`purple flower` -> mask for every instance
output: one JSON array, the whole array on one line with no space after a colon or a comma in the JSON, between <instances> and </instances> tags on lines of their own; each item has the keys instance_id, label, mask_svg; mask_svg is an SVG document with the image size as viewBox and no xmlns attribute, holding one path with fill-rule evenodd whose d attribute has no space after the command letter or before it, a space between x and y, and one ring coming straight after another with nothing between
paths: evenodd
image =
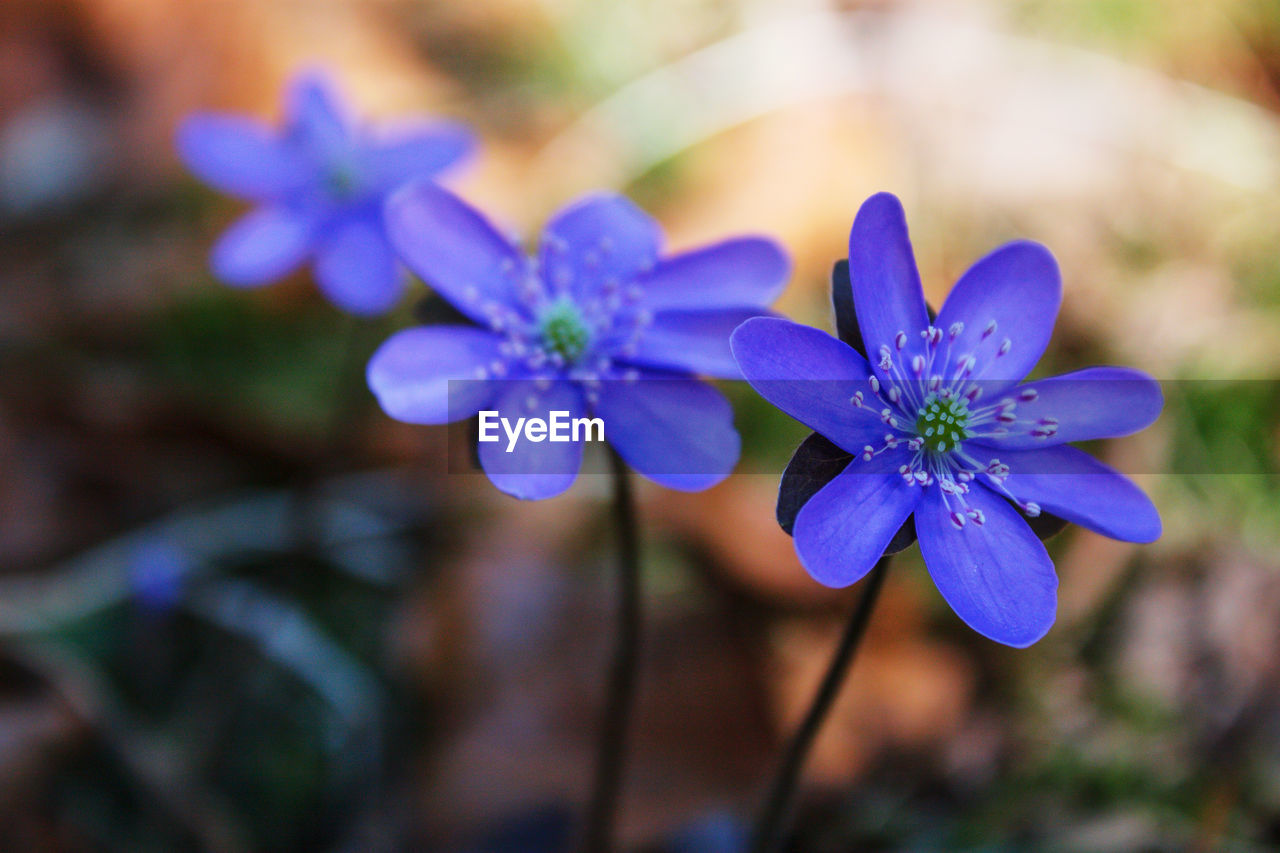
<instances>
[{"instance_id":1,"label":"purple flower","mask_svg":"<svg viewBox=\"0 0 1280 853\"><path fill-rule=\"evenodd\" d=\"M731 346L746 378L764 397L847 452L847 466L805 501L794 518L795 547L808 572L819 582L840 588L864 577L912 515L924 560L939 591L958 615L976 631L1007 645L1025 647L1045 635L1055 619L1057 579L1051 559L1025 518L1048 512L1116 539L1149 543L1161 535L1160 518L1148 498L1126 478L1066 443L1129 434L1153 422L1163 405L1157 382L1133 369L1098 367L1019 385L1046 348L1062 297L1057 263L1043 246L1027 242L1008 243L980 260L958 281L935 320L927 311L899 200L883 193L863 203L850 234L848 269L857 326L870 361L846 343L820 331L779 319L752 319L735 331Z\"/></svg>"},{"instance_id":2,"label":"purple flower","mask_svg":"<svg viewBox=\"0 0 1280 853\"><path fill-rule=\"evenodd\" d=\"M392 309L403 291L404 277L384 233L381 205L389 193L412 179L434 175L465 156L475 144L471 132L458 124L436 121L377 128L358 126L347 113L326 77L314 72L300 75L289 86L284 127L278 131L252 118L209 112L188 117L178 131L177 146L182 159L196 175L220 190L255 202L259 207L229 228L212 252L212 269L226 284L251 288L277 280L311 258L319 286L334 304L356 315L376 315Z\"/></svg>"},{"instance_id":3,"label":"purple flower","mask_svg":"<svg viewBox=\"0 0 1280 853\"><path fill-rule=\"evenodd\" d=\"M589 195L559 212L544 229L536 255L528 258L473 208L431 182L418 182L393 196L385 209L389 234L402 259L475 325L442 325L404 330L386 341L369 362L368 383L387 413L403 422L435 424L468 418L486 409L514 422L518 417L559 410L573 418L592 416L602 420L606 439L629 465L659 484L690 491L707 488L727 476L740 453L730 405L718 390L694 376L741 377L729 348L729 333L745 319L763 314L788 278L789 262L776 243L756 237L738 238L660 260L661 232L654 221L625 198L610 194ZM538 499L560 494L575 480L583 454L583 441L520 442L510 451L505 440L478 444L479 463L498 488L519 498Z\"/></svg>"},{"instance_id":4,"label":"purple flower","mask_svg":"<svg viewBox=\"0 0 1280 853\"><path fill-rule=\"evenodd\" d=\"M179 604L183 597L188 575L192 569L192 562L189 556L167 539L158 537L148 539L137 547L133 554L130 566L131 584L136 599L143 608L154 613L167 613Z\"/></svg>"}]
</instances>

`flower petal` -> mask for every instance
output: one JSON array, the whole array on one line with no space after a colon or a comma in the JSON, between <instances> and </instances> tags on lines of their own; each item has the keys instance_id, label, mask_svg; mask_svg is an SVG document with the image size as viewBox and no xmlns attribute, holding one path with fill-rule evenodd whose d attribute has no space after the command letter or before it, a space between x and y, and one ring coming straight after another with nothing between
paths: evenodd
<instances>
[{"instance_id":1,"label":"flower petal","mask_svg":"<svg viewBox=\"0 0 1280 853\"><path fill-rule=\"evenodd\" d=\"M729 240L662 260L639 282L644 289L644 304L652 310L699 310L745 306L767 306L775 300L785 285L790 272L790 262L783 249L771 240L755 236Z\"/></svg>"},{"instance_id":2,"label":"flower petal","mask_svg":"<svg viewBox=\"0 0 1280 853\"><path fill-rule=\"evenodd\" d=\"M879 369L876 353L882 345L891 345L899 331L906 334L906 343L901 358L908 363L912 355L924 353L924 342L918 333L928 326L929 320L919 276L908 234L903 208L896 196L881 192L863 203L854 221L849 240L849 273L860 330L873 366L883 379L888 375Z\"/></svg>"},{"instance_id":3,"label":"flower petal","mask_svg":"<svg viewBox=\"0 0 1280 853\"><path fill-rule=\"evenodd\" d=\"M942 490L929 486L915 513L915 525L924 561L940 593L958 616L975 631L1002 644L1025 648L1045 635L1055 620L1057 601L1057 579L1052 562L1041 542L1010 503L981 485L964 495L969 506L986 516L981 526L969 519L960 530L954 526Z\"/></svg>"},{"instance_id":4,"label":"flower petal","mask_svg":"<svg viewBox=\"0 0 1280 853\"><path fill-rule=\"evenodd\" d=\"M365 316L382 314L394 307L403 292L403 277L394 254L382 231L375 222L365 218L354 218L336 227L317 251L315 273L319 286L336 305L352 313Z\"/></svg>"},{"instance_id":5,"label":"flower petal","mask_svg":"<svg viewBox=\"0 0 1280 853\"><path fill-rule=\"evenodd\" d=\"M683 491L700 491L718 483L731 473L740 453L740 438L733 426L733 409L721 392L705 382L653 372L643 374L636 381L610 380L601 385L596 411L604 421L606 438L628 464L646 477L662 485Z\"/></svg>"},{"instance_id":6,"label":"flower petal","mask_svg":"<svg viewBox=\"0 0 1280 853\"><path fill-rule=\"evenodd\" d=\"M886 427L872 408L858 408L850 401L855 392L868 389L869 369L865 360L851 348L823 331L777 318L754 318L743 323L731 336L732 352L744 376L756 391L780 409L852 453L860 453L866 444L880 444Z\"/></svg>"},{"instance_id":7,"label":"flower petal","mask_svg":"<svg viewBox=\"0 0 1280 853\"><path fill-rule=\"evenodd\" d=\"M627 357L627 361L654 367L685 371L720 378L741 379L742 375L730 349L730 335L744 321L761 315L761 308L733 308L707 311L669 311L656 314L653 323L639 340L635 354Z\"/></svg>"},{"instance_id":8,"label":"flower petal","mask_svg":"<svg viewBox=\"0 0 1280 853\"><path fill-rule=\"evenodd\" d=\"M582 462L583 441L532 440L523 432L512 446L504 433L498 440L478 443L479 461L487 476L499 490L520 499L535 500L556 496L569 488L576 478ZM548 422L552 412L565 412L570 419L584 416L585 406L580 389L567 382L557 381L544 389L533 380L501 382L495 408L500 418L507 418L515 430L519 418L538 418Z\"/></svg>"},{"instance_id":9,"label":"flower petal","mask_svg":"<svg viewBox=\"0 0 1280 853\"><path fill-rule=\"evenodd\" d=\"M935 323L946 335L954 327L959 332L950 345L953 362L972 354L976 361L975 377L981 379L986 393L993 394L1026 376L1040 358L1048 344L1061 302L1061 280L1056 261L1046 248L1033 242L1019 241L1002 246L976 262L959 280L944 303Z\"/></svg>"},{"instance_id":10,"label":"flower petal","mask_svg":"<svg viewBox=\"0 0 1280 853\"><path fill-rule=\"evenodd\" d=\"M1163 405L1163 397L1159 383L1141 371L1116 367L1095 367L1026 384L1008 392L1004 399L1014 401L1016 422L1008 426L1006 436L975 434L974 443L997 449L1037 449L1071 442L1128 435L1146 427L1158 417ZM978 402L999 403L997 398L985 398ZM1028 401L1021 398L1032 394L1036 397Z\"/></svg>"},{"instance_id":11,"label":"flower petal","mask_svg":"<svg viewBox=\"0 0 1280 853\"><path fill-rule=\"evenodd\" d=\"M874 567L895 535L920 501L921 489L906 484L898 473L882 473L887 468L891 470L909 460L910 455L904 451L885 453L885 459L877 458L875 467L862 467L856 461L808 500L796 517L794 528L795 547L803 565L813 578L826 586L841 587L855 583Z\"/></svg>"},{"instance_id":12,"label":"flower petal","mask_svg":"<svg viewBox=\"0 0 1280 853\"><path fill-rule=\"evenodd\" d=\"M295 211L277 207L266 207L251 212L231 226L221 237L212 250L211 263L214 273L227 284L243 287L259 286L283 276L298 266L309 254L313 245L314 228L311 219Z\"/></svg>"},{"instance_id":13,"label":"flower petal","mask_svg":"<svg viewBox=\"0 0 1280 853\"><path fill-rule=\"evenodd\" d=\"M351 146L351 129L353 122L339 96L333 81L327 73L317 68L297 74L290 83L286 97L286 120L292 137L322 162L348 151Z\"/></svg>"},{"instance_id":14,"label":"flower petal","mask_svg":"<svg viewBox=\"0 0 1280 853\"><path fill-rule=\"evenodd\" d=\"M471 153L476 145L475 135L465 126L459 123L438 121L402 125L386 129L361 152L362 172L377 191L390 191L415 178L435 175Z\"/></svg>"},{"instance_id":15,"label":"flower petal","mask_svg":"<svg viewBox=\"0 0 1280 853\"><path fill-rule=\"evenodd\" d=\"M780 527L789 535L793 535L795 522L799 512L812 497L855 462L855 455L840 448L818 433L811 433L797 448L784 470L779 484L775 515ZM908 518L883 550L886 555L904 550L916 541L913 522ZM875 459L877 465L886 458L883 454ZM861 471L865 473L870 469L863 467Z\"/></svg>"},{"instance_id":16,"label":"flower petal","mask_svg":"<svg viewBox=\"0 0 1280 853\"><path fill-rule=\"evenodd\" d=\"M554 288L567 290L581 301L600 291L608 282L617 287L629 284L655 263L662 241L661 232L656 222L627 198L613 193L598 193L585 196L557 213L545 226L539 248L540 263L547 283Z\"/></svg>"},{"instance_id":17,"label":"flower petal","mask_svg":"<svg viewBox=\"0 0 1280 853\"><path fill-rule=\"evenodd\" d=\"M476 210L451 193L428 180L419 180L394 193L385 204L385 220L390 241L402 260L442 296L461 311L479 322L489 323L489 311L502 311L518 305L517 290L524 260L513 246Z\"/></svg>"},{"instance_id":18,"label":"flower petal","mask_svg":"<svg viewBox=\"0 0 1280 853\"><path fill-rule=\"evenodd\" d=\"M386 413L397 420L418 424L441 424L470 417L489 401L496 389L493 383L477 379L478 372L499 359L500 338L485 330L463 326L434 326L403 330L385 341L371 357L366 374L368 385Z\"/></svg>"},{"instance_id":19,"label":"flower petal","mask_svg":"<svg viewBox=\"0 0 1280 853\"><path fill-rule=\"evenodd\" d=\"M176 142L178 153L188 168L202 180L221 191L254 200L277 198L305 182L308 169L300 156L276 133L261 122L239 116L203 112L187 118L179 128Z\"/></svg>"},{"instance_id":20,"label":"flower petal","mask_svg":"<svg viewBox=\"0 0 1280 853\"><path fill-rule=\"evenodd\" d=\"M1043 510L1112 538L1131 542L1148 543L1160 538L1162 527L1158 512L1146 494L1125 476L1082 451L1068 445L1032 451L1002 451L999 458L1012 472L1004 482L1004 487L1019 500L1037 503Z\"/></svg>"}]
</instances>

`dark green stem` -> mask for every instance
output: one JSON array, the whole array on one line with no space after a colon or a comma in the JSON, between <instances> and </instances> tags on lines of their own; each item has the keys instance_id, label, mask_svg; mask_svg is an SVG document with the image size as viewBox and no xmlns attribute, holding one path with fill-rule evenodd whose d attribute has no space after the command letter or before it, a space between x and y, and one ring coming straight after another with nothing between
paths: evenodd
<instances>
[{"instance_id":1,"label":"dark green stem","mask_svg":"<svg viewBox=\"0 0 1280 853\"><path fill-rule=\"evenodd\" d=\"M322 450L324 454L323 464L331 466L338 462L349 448L353 430L366 410L371 394L365 383L365 368L369 355L368 339L371 331L379 334L386 324L381 322L373 323L362 318L347 316L339 333L342 339L340 356L336 367L333 386L335 390L324 431Z\"/></svg>"},{"instance_id":2,"label":"dark green stem","mask_svg":"<svg viewBox=\"0 0 1280 853\"><path fill-rule=\"evenodd\" d=\"M637 686L641 616L640 593L639 534L629 470L615 450L609 448L613 485L613 513L618 539L617 632L613 656L608 674L605 705L598 734L594 782L580 849L584 853L605 853L614 849L614 829L629 727Z\"/></svg>"},{"instance_id":3,"label":"dark green stem","mask_svg":"<svg viewBox=\"0 0 1280 853\"><path fill-rule=\"evenodd\" d=\"M813 743L849 671L884 583L891 557L884 555L871 571L861 597L845 628L839 644L805 717L788 744L755 825L750 849L752 853L774 853L782 848L798 791L797 782Z\"/></svg>"}]
</instances>

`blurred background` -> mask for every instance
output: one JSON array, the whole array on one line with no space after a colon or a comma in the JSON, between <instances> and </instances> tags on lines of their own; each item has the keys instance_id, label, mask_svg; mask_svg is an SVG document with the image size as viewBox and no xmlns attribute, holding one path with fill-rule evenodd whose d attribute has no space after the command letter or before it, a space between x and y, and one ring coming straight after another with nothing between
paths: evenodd
<instances>
[{"instance_id":1,"label":"blurred background","mask_svg":"<svg viewBox=\"0 0 1280 853\"><path fill-rule=\"evenodd\" d=\"M1096 450L1142 483L1163 512L1165 537L1140 548L1072 528L1049 542L1062 582L1058 625L1030 651L1007 650L967 630L939 599L913 548L897 561L859 660L809 764L793 849L1267 850L1280 846L1280 521L1276 479L1280 344L1280 10L1278 0L936 0L647 0L322 0L4 0L0 16L0 846L7 851L560 850L584 801L612 611L607 479L585 475L565 497L525 505L445 463L466 450L448 429L403 426L382 415L360 380L363 359L395 329L411 324L422 286L386 321L351 321L321 299L306 273L253 293L223 288L206 268L211 242L244 208L198 184L175 160L172 130L188 111L218 107L276 119L283 82L302 65L327 65L360 112L377 117L423 112L465 120L482 136L481 152L452 186L525 234L580 190L621 188L660 219L677 249L743 231L776 234L794 253L796 272L779 309L830 329L826 279L861 200L880 189L903 197L929 299L936 305L971 260L1014 237L1047 243L1064 270L1064 310L1041 374L1102 362L1137 366L1168 382L1167 410L1153 429ZM858 590L828 591L809 580L772 516L778 472L806 431L741 388L730 388L744 440L744 473L699 496L641 488L647 613L642 692L620 826L629 850L732 851L784 738L803 711Z\"/></svg>"}]
</instances>

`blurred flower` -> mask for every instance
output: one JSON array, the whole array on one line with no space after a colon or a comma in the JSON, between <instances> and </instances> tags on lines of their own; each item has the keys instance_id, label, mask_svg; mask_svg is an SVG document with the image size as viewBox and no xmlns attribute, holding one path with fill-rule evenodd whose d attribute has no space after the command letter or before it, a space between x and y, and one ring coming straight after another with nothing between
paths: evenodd
<instances>
[{"instance_id":1,"label":"blurred flower","mask_svg":"<svg viewBox=\"0 0 1280 853\"><path fill-rule=\"evenodd\" d=\"M33 218L57 211L82 200L101 188L110 177L108 167L113 135L105 119L89 105L69 98L34 103L0 122L0 216L14 219Z\"/></svg>"},{"instance_id":2,"label":"blurred flower","mask_svg":"<svg viewBox=\"0 0 1280 853\"><path fill-rule=\"evenodd\" d=\"M740 377L727 342L731 331L745 319L763 314L786 281L790 264L779 246L763 238L744 236L659 261L661 234L657 223L623 197L610 194L589 195L559 212L544 230L536 256L527 258L477 211L431 182L419 182L395 195L387 205L388 234L406 263L476 325L444 325L400 331L377 351L369 364L368 382L388 415L412 423L435 424L467 418L488 407L511 419L537 411L562 410L574 418L590 413L604 421L606 438L629 465L662 485L695 492L724 479L736 462L740 448L729 403L717 390L694 376ZM479 463L499 490L527 500L549 497L566 490L579 472L583 441L520 443L509 453L505 441L479 444Z\"/></svg>"},{"instance_id":3,"label":"blurred flower","mask_svg":"<svg viewBox=\"0 0 1280 853\"><path fill-rule=\"evenodd\" d=\"M434 175L462 158L474 147L473 135L461 125L436 120L374 129L359 125L349 116L326 76L313 72L298 75L288 89L285 126L277 131L251 118L206 112L189 117L178 130L178 153L194 173L217 189L259 203L259 207L231 227L216 244L211 258L214 274L232 286L255 287L277 280L311 258L319 286L334 304L357 315L376 315L392 309L402 292L404 278L382 228L382 203L389 193L414 178Z\"/></svg>"},{"instance_id":4,"label":"blurred flower","mask_svg":"<svg viewBox=\"0 0 1280 853\"><path fill-rule=\"evenodd\" d=\"M670 853L739 853L748 849L749 838L746 825L732 814L716 812L701 817L678 831L665 848Z\"/></svg>"},{"instance_id":5,"label":"blurred flower","mask_svg":"<svg viewBox=\"0 0 1280 853\"><path fill-rule=\"evenodd\" d=\"M182 601L187 576L191 569L191 559L179 548L165 538L151 538L139 545L133 554L130 563L130 585L136 601L143 609L156 613L168 613Z\"/></svg>"},{"instance_id":6,"label":"blurred flower","mask_svg":"<svg viewBox=\"0 0 1280 853\"><path fill-rule=\"evenodd\" d=\"M1033 519L1044 510L1116 539L1148 543L1161 535L1160 517L1149 500L1129 479L1065 443L1129 434L1151 423L1159 415L1163 398L1157 382L1139 371L1100 366L1019 386L1047 346L1062 296L1057 264L1045 247L1024 241L1007 244L983 258L961 277L934 321L929 319L899 200L883 193L864 202L851 231L848 266L857 325L871 363L848 344L820 331L779 319L752 319L733 333L733 351L746 378L763 396L852 455L847 467L808 499L794 519L795 546L803 564L816 580L832 587L852 584L868 573L912 513L923 556L937 588L958 615L976 631L1007 645L1026 647L1047 633L1055 617L1057 578L1045 548L1019 511Z\"/></svg>"}]
</instances>

